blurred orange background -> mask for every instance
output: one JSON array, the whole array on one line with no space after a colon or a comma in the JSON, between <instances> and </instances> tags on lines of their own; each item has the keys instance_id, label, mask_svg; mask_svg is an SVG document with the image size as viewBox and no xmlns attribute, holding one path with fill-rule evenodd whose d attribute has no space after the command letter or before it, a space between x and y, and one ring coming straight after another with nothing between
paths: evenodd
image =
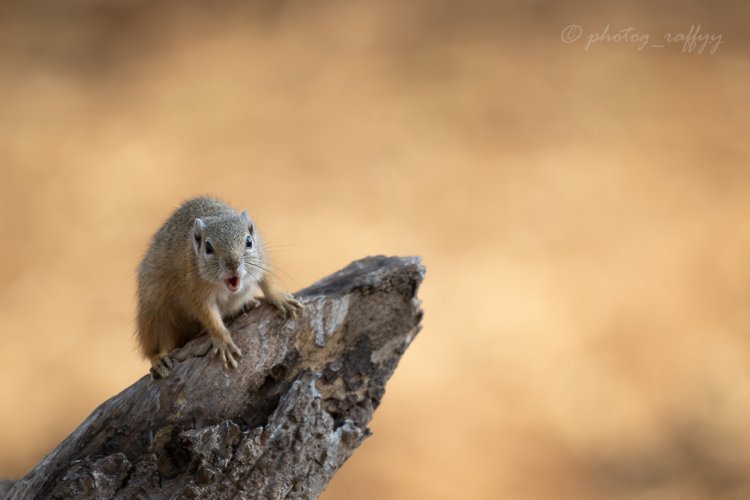
<instances>
[{"instance_id":1,"label":"blurred orange background","mask_svg":"<svg viewBox=\"0 0 750 500\"><path fill-rule=\"evenodd\" d=\"M0 8L0 361L0 477L21 477L99 405L148 371L134 343L135 269L153 231L185 197L211 192L250 212L269 242L286 287L294 291L362 256L373 254L422 255L428 272L423 288L424 327L397 369L373 421L373 435L333 479L323 499L750 499L750 37L746 2L642 2L625 5L550 1L256 2L31 0L3 2ZM688 34L696 24L704 35L722 36L715 48L664 41L665 34ZM616 41L613 35L627 28L650 43ZM581 38L564 43L563 29L581 25ZM588 43L609 24L609 39Z\"/></svg>"}]
</instances>

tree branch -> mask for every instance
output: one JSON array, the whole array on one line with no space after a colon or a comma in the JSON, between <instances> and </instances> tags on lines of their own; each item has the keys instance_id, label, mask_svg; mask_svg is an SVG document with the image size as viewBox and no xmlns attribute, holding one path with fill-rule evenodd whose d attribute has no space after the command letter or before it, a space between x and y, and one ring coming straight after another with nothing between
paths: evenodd
<instances>
[{"instance_id":1,"label":"tree branch","mask_svg":"<svg viewBox=\"0 0 750 500\"><path fill-rule=\"evenodd\" d=\"M418 258L370 257L361 260L295 294L306 306L300 318L284 321L266 304L228 323L233 337L244 354L238 369L225 372L219 360L210 355L210 340L204 335L173 354L177 366L167 378L153 381L148 375L101 405L66 439L8 492L11 499L42 498L316 498L336 471L370 433L367 426L384 393L384 388L401 356L418 331L422 314L415 294L425 272Z\"/></svg>"}]
</instances>

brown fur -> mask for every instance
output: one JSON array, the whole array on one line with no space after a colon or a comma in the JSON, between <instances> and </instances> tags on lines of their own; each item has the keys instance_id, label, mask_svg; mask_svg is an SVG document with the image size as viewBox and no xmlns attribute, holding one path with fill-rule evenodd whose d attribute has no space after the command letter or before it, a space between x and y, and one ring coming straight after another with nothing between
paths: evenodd
<instances>
[{"instance_id":1,"label":"brown fur","mask_svg":"<svg viewBox=\"0 0 750 500\"><path fill-rule=\"evenodd\" d=\"M138 293L137 332L142 353L151 361L155 372L164 377L173 364L168 357L169 352L182 346L206 330L211 337L216 353L221 355L226 365L237 366L235 358L241 355L223 322L223 318L237 313L251 300L258 287L263 291L266 299L284 313L294 313L302 305L276 285L269 270L270 266L261 240L247 216L239 213L223 202L210 197L199 197L187 201L172 214L156 233L146 254L138 269ZM240 266L246 274L240 291L234 294L228 292L219 275ZM196 219L201 219L205 224L198 244ZM206 255L205 246L206 239L213 245L212 255ZM253 240L252 250L246 249L246 240L249 236Z\"/></svg>"}]
</instances>

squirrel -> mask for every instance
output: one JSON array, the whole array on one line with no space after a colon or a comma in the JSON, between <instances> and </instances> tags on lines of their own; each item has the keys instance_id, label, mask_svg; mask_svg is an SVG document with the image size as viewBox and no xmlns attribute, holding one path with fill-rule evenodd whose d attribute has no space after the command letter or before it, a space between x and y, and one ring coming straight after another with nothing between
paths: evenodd
<instances>
[{"instance_id":1,"label":"squirrel","mask_svg":"<svg viewBox=\"0 0 750 500\"><path fill-rule=\"evenodd\" d=\"M232 339L223 321L247 309L256 303L254 297L259 287L267 301L281 312L285 318L290 314L293 318L303 305L278 286L274 280L263 243L247 212L238 212L222 201L209 197L197 197L184 202L166 221L153 237L149 248L138 269L137 288L137 334L142 354L151 361L153 378L165 377L174 366L169 353L207 330L213 345L213 353L221 358L225 367L235 368L242 353Z\"/></svg>"}]
</instances>

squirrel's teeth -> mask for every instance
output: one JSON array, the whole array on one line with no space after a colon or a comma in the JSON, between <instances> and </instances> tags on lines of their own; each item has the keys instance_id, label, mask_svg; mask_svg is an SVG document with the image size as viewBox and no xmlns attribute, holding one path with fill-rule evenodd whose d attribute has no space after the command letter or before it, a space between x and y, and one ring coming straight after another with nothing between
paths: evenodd
<instances>
[{"instance_id":1,"label":"squirrel's teeth","mask_svg":"<svg viewBox=\"0 0 750 500\"><path fill-rule=\"evenodd\" d=\"M235 276L234 276L224 280L228 288L232 291L238 291L240 282L239 277Z\"/></svg>"}]
</instances>

